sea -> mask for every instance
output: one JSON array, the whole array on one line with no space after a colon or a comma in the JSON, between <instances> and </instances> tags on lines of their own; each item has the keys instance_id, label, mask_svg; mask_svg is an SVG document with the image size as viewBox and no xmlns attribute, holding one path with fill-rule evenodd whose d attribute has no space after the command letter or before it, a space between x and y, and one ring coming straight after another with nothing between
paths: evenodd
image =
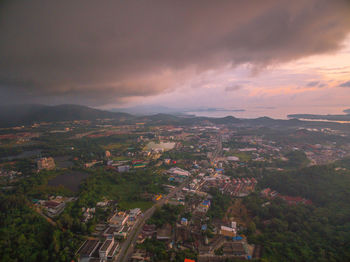
<instances>
[{"instance_id":1,"label":"sea","mask_svg":"<svg viewBox=\"0 0 350 262\"><path fill-rule=\"evenodd\" d=\"M317 114L322 115L333 114L340 115L344 114L343 110L350 108L350 104L349 106L345 106L323 107L320 106L316 107L304 107L300 106L288 107L257 107L243 108L240 110L234 110L230 111L229 109L221 110L212 110L204 111L206 110L186 112L188 114L199 116L214 117L218 117L233 116L237 118L246 118L250 119L262 117L269 117L275 119L288 119L288 114Z\"/></svg>"}]
</instances>

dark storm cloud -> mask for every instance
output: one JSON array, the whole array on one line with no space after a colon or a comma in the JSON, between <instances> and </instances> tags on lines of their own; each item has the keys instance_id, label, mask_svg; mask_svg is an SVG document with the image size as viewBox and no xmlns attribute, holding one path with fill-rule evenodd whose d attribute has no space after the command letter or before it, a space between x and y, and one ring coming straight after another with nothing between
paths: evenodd
<instances>
[{"instance_id":1,"label":"dark storm cloud","mask_svg":"<svg viewBox=\"0 0 350 262\"><path fill-rule=\"evenodd\" d=\"M191 74L229 64L233 66L243 63L250 63L257 68L270 64L284 62L315 54L330 52L339 49L350 28L349 5L347 1L310 0L298 1L281 0L255 1L154 1L131 0L125 1L37 1L3 1L0 5L0 103L19 102L33 102L54 103L71 102L94 105L110 103L136 96L149 96L173 89L180 79L188 78Z\"/></svg>"}]
</instances>

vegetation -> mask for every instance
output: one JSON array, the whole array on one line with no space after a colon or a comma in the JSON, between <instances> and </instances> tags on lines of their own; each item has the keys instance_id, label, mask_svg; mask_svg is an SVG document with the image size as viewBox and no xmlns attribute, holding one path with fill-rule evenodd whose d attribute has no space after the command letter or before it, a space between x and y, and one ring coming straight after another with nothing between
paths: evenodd
<instances>
[{"instance_id":1,"label":"vegetation","mask_svg":"<svg viewBox=\"0 0 350 262\"><path fill-rule=\"evenodd\" d=\"M183 209L183 206L176 206L167 204L165 205L164 205L160 208L156 210L152 217L146 222L149 224L155 224L158 228L168 223L172 224L175 223Z\"/></svg>"},{"instance_id":2,"label":"vegetation","mask_svg":"<svg viewBox=\"0 0 350 262\"><path fill-rule=\"evenodd\" d=\"M212 201L211 202L211 206L207 214L209 217L214 218L223 218L231 202L230 196L224 195L217 190L216 189L212 189L210 192L210 193L213 197Z\"/></svg>"},{"instance_id":3,"label":"vegetation","mask_svg":"<svg viewBox=\"0 0 350 262\"><path fill-rule=\"evenodd\" d=\"M30 208L30 203L22 196L14 196L16 195L7 196L0 194L0 255L1 261L63 261L70 261L74 256L74 251L77 247L78 241L69 230L65 231L57 230L42 217Z\"/></svg>"},{"instance_id":4,"label":"vegetation","mask_svg":"<svg viewBox=\"0 0 350 262\"><path fill-rule=\"evenodd\" d=\"M249 233L249 240L264 245L263 257L271 261L348 261L350 257L350 220L350 205L348 200L350 196L350 172L339 174L334 171L334 166L317 166L289 172L282 174L272 174L266 176L260 184L264 187L268 186L283 194L304 197L313 200L313 205L289 205L280 199L275 199L268 205L262 205L267 201L262 199L256 194L252 195L245 200L245 204L252 214L255 223L262 234Z\"/></svg>"}]
</instances>

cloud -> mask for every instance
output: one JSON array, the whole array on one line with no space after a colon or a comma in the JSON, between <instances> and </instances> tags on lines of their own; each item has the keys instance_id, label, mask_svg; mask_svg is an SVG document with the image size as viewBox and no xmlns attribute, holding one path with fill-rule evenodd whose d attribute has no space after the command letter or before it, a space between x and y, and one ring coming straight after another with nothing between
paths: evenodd
<instances>
[{"instance_id":1,"label":"cloud","mask_svg":"<svg viewBox=\"0 0 350 262\"><path fill-rule=\"evenodd\" d=\"M307 83L307 86L310 87L314 87L318 85L319 83L319 81L311 81Z\"/></svg>"},{"instance_id":2,"label":"cloud","mask_svg":"<svg viewBox=\"0 0 350 262\"><path fill-rule=\"evenodd\" d=\"M306 86L311 88L313 87L317 87L322 88L327 86L327 84L320 81L311 81L307 83Z\"/></svg>"},{"instance_id":3,"label":"cloud","mask_svg":"<svg viewBox=\"0 0 350 262\"><path fill-rule=\"evenodd\" d=\"M243 88L241 85L236 85L232 86L227 86L225 89L226 92L230 92L239 90Z\"/></svg>"},{"instance_id":4,"label":"cloud","mask_svg":"<svg viewBox=\"0 0 350 262\"><path fill-rule=\"evenodd\" d=\"M287 0L247 1L223 1L219 3L208 0L172 1L164 0L142 1L144 0L110 1L75 0L47 1L43 0L19 1L2 1L0 8L0 103L21 102L64 103L68 101L82 104L97 105L123 101L138 96L150 96L171 91L187 80L204 71L227 65L235 66L245 63L259 69L266 66L291 61L307 56L332 52L340 49L344 40L350 29L349 3L345 1L312 0L292 1Z\"/></svg>"},{"instance_id":5,"label":"cloud","mask_svg":"<svg viewBox=\"0 0 350 262\"><path fill-rule=\"evenodd\" d=\"M343 82L343 83L338 86L340 87L350 87L350 79L349 81Z\"/></svg>"}]
</instances>

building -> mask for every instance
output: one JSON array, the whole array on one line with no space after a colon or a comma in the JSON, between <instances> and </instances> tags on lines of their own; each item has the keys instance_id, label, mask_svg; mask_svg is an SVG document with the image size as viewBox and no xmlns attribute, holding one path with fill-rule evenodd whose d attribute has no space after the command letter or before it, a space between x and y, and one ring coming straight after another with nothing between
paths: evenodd
<instances>
[{"instance_id":1,"label":"building","mask_svg":"<svg viewBox=\"0 0 350 262\"><path fill-rule=\"evenodd\" d=\"M235 256L243 258L247 258L247 253L248 255L247 249L244 243L240 242L228 242L223 245L223 254L229 256Z\"/></svg>"},{"instance_id":2,"label":"building","mask_svg":"<svg viewBox=\"0 0 350 262\"><path fill-rule=\"evenodd\" d=\"M174 176L185 177L186 177L190 176L190 172L187 171L177 167L174 167L170 169L166 172Z\"/></svg>"},{"instance_id":3,"label":"building","mask_svg":"<svg viewBox=\"0 0 350 262\"><path fill-rule=\"evenodd\" d=\"M141 209L139 208L133 208L135 209L131 209L129 212L129 214L128 223L132 223L133 224L137 219L140 214L141 216Z\"/></svg>"},{"instance_id":4,"label":"building","mask_svg":"<svg viewBox=\"0 0 350 262\"><path fill-rule=\"evenodd\" d=\"M120 230L114 235L117 237L121 238L126 239L127 236L129 232L130 228L130 227L126 225L122 227L121 230Z\"/></svg>"},{"instance_id":5,"label":"building","mask_svg":"<svg viewBox=\"0 0 350 262\"><path fill-rule=\"evenodd\" d=\"M235 156L228 156L227 159L229 161L239 161L240 160L239 157Z\"/></svg>"},{"instance_id":6,"label":"building","mask_svg":"<svg viewBox=\"0 0 350 262\"><path fill-rule=\"evenodd\" d=\"M181 224L186 226L187 224L188 226L188 222L187 218L182 218L181 220Z\"/></svg>"},{"instance_id":7,"label":"building","mask_svg":"<svg viewBox=\"0 0 350 262\"><path fill-rule=\"evenodd\" d=\"M100 242L99 240L86 240L78 250L77 253L77 255L78 253L80 258L79 261L89 261L89 259L93 257L93 255L99 246Z\"/></svg>"},{"instance_id":8,"label":"building","mask_svg":"<svg viewBox=\"0 0 350 262\"><path fill-rule=\"evenodd\" d=\"M37 162L38 171L45 170L51 170L55 168L55 163L53 158L51 157L46 157L39 159Z\"/></svg>"},{"instance_id":9,"label":"building","mask_svg":"<svg viewBox=\"0 0 350 262\"><path fill-rule=\"evenodd\" d=\"M142 229L142 236L146 238L147 237L151 237L155 235L157 231L156 230L156 225L152 224L152 225L145 224Z\"/></svg>"},{"instance_id":10,"label":"building","mask_svg":"<svg viewBox=\"0 0 350 262\"><path fill-rule=\"evenodd\" d=\"M226 237L232 238L236 236L236 228L224 226L221 226L220 230L220 234Z\"/></svg>"},{"instance_id":11,"label":"building","mask_svg":"<svg viewBox=\"0 0 350 262\"><path fill-rule=\"evenodd\" d=\"M117 212L119 213L116 213L110 218L109 223L111 226L123 226L128 220L129 216L124 212Z\"/></svg>"},{"instance_id":12,"label":"building","mask_svg":"<svg viewBox=\"0 0 350 262\"><path fill-rule=\"evenodd\" d=\"M115 241L114 240L113 236L112 238L107 238L104 242L99 250L99 257L103 260L111 259L114 257L119 246L119 242Z\"/></svg>"},{"instance_id":13,"label":"building","mask_svg":"<svg viewBox=\"0 0 350 262\"><path fill-rule=\"evenodd\" d=\"M63 202L49 201L44 201L46 202L42 205L46 208L47 212L47 214L49 217L53 217L57 216L62 213L65 207L65 203Z\"/></svg>"},{"instance_id":14,"label":"building","mask_svg":"<svg viewBox=\"0 0 350 262\"><path fill-rule=\"evenodd\" d=\"M97 164L101 164L104 162L102 161L93 160L92 162L85 163L84 166L86 168L90 168Z\"/></svg>"},{"instance_id":15,"label":"building","mask_svg":"<svg viewBox=\"0 0 350 262\"><path fill-rule=\"evenodd\" d=\"M146 261L150 261L151 259L147 254L146 250L137 249L132 255L131 257L131 261L134 262L139 261L143 262Z\"/></svg>"},{"instance_id":16,"label":"building","mask_svg":"<svg viewBox=\"0 0 350 262\"><path fill-rule=\"evenodd\" d=\"M128 165L121 165L123 166L118 166L117 168L118 172L122 173L123 172L129 172L130 166Z\"/></svg>"}]
</instances>

